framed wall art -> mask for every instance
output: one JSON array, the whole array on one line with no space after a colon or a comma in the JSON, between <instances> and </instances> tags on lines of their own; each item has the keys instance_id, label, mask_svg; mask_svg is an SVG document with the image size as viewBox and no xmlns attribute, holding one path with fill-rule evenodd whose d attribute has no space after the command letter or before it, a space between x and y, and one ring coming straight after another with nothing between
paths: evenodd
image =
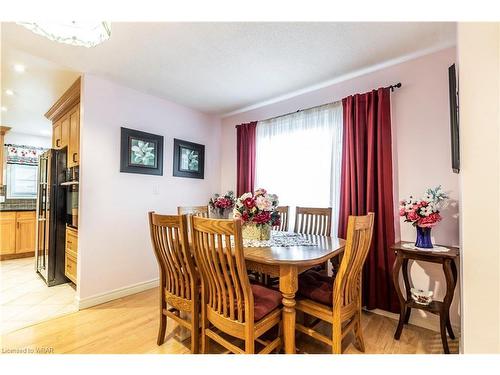
<instances>
[{"instance_id":1,"label":"framed wall art","mask_svg":"<svg viewBox=\"0 0 500 375\"><path fill-rule=\"evenodd\" d=\"M203 145L178 139L174 139L173 171L173 176L182 177L204 179L204 162L205 146Z\"/></svg>"},{"instance_id":2,"label":"framed wall art","mask_svg":"<svg viewBox=\"0 0 500 375\"><path fill-rule=\"evenodd\" d=\"M121 143L120 172L159 175L163 175L163 136L153 134L127 128L121 127Z\"/></svg>"}]
</instances>

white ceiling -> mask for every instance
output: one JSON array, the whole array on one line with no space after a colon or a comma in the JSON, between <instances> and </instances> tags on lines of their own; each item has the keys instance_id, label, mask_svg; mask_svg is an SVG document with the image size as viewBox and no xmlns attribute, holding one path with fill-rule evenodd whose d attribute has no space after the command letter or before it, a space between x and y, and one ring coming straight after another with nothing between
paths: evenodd
<instances>
[{"instance_id":1,"label":"white ceiling","mask_svg":"<svg viewBox=\"0 0 500 375\"><path fill-rule=\"evenodd\" d=\"M2 42L1 61L1 86L2 90L1 105L7 108L6 112L1 112L1 124L12 128L13 132L29 134L40 136L50 136L52 129L51 122L43 116L47 111L64 92L76 79L79 74L54 63L13 48L7 47ZM13 69L15 64L23 64L27 70L20 74ZM11 96L5 94L5 90L12 90L15 94Z\"/></svg>"},{"instance_id":2,"label":"white ceiling","mask_svg":"<svg viewBox=\"0 0 500 375\"><path fill-rule=\"evenodd\" d=\"M425 50L454 45L456 37L455 23L314 23L297 22L293 23L111 23L111 39L93 48L74 47L53 42L12 23L2 23L2 55L9 61L17 58L16 54L25 53L55 63L59 68L57 76L69 86L76 72L87 72L103 76L133 88L183 104L207 113L222 114L279 96L402 56ZM2 66L3 84L15 86L12 70ZM48 74L31 85L49 85L52 77ZM31 99L24 104L31 105L42 99L47 99L48 95ZM57 96L50 98L40 113L44 113ZM17 98L7 98L2 91L2 97L6 102L12 99L21 101L21 90ZM15 119L23 117L16 112Z\"/></svg>"}]
</instances>

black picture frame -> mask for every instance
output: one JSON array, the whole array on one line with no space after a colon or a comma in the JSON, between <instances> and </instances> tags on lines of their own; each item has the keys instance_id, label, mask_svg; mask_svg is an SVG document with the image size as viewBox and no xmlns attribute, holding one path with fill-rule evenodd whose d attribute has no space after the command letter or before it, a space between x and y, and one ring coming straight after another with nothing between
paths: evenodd
<instances>
[{"instance_id":1,"label":"black picture frame","mask_svg":"<svg viewBox=\"0 0 500 375\"><path fill-rule=\"evenodd\" d=\"M178 177L204 179L204 165L205 147L204 145L182 140L174 138L173 161L173 176ZM197 158L196 169L190 169L194 168L190 161L186 167L186 158L182 156L190 152Z\"/></svg>"},{"instance_id":2,"label":"black picture frame","mask_svg":"<svg viewBox=\"0 0 500 375\"><path fill-rule=\"evenodd\" d=\"M153 134L137 130L121 127L120 165L120 172L129 173L133 173L155 175L163 175L163 150L164 136ZM155 156L155 158L152 165L143 165L139 163L135 163L131 161L132 151L132 144L134 140L145 142L152 145Z\"/></svg>"},{"instance_id":3,"label":"black picture frame","mask_svg":"<svg viewBox=\"0 0 500 375\"><path fill-rule=\"evenodd\" d=\"M451 149L452 169L454 173L460 173L460 168L459 123L459 105L458 88L456 70L455 64L453 64L448 68L449 88L450 121Z\"/></svg>"}]
</instances>

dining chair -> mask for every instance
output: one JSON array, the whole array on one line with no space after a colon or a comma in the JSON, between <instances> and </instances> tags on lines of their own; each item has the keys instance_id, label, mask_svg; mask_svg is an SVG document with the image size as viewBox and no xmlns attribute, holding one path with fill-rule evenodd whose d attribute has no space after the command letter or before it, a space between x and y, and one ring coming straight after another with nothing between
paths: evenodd
<instances>
[{"instance_id":1,"label":"dining chair","mask_svg":"<svg viewBox=\"0 0 500 375\"><path fill-rule=\"evenodd\" d=\"M297 207L296 207L294 232L304 234L311 234L327 236L331 236L332 209L331 207L327 208Z\"/></svg>"},{"instance_id":2,"label":"dining chair","mask_svg":"<svg viewBox=\"0 0 500 375\"><path fill-rule=\"evenodd\" d=\"M193 354L199 352L199 342L200 282L198 273L195 268L194 260L189 249L187 233L187 215L160 215L149 211L149 218L151 239L155 255L159 266L160 274L160 325L158 334L157 345L164 344L167 322L167 317L172 319L191 332L191 350ZM180 312L190 313L190 320L181 317Z\"/></svg>"},{"instance_id":3,"label":"dining chair","mask_svg":"<svg viewBox=\"0 0 500 375\"><path fill-rule=\"evenodd\" d=\"M332 209L331 207L325 208L301 207L296 207L294 230L294 232L304 234L310 234L327 236L331 236ZM328 261L323 264L316 267L317 270L322 270L327 273L328 267ZM332 260L332 266L335 266Z\"/></svg>"},{"instance_id":4,"label":"dining chair","mask_svg":"<svg viewBox=\"0 0 500 375\"><path fill-rule=\"evenodd\" d=\"M260 285L251 284L247 272L244 256L240 220L227 220L209 219L191 216L193 247L196 263L202 277L201 328L201 352L206 354L208 338L212 339L233 353L244 353L251 354L255 353L255 341L265 347L258 354L265 354L281 348L281 318L282 314L281 303L282 297L280 293ZM261 335L278 325L278 336L271 341L261 339ZM244 340L244 349L222 337L221 332L238 339Z\"/></svg>"},{"instance_id":5,"label":"dining chair","mask_svg":"<svg viewBox=\"0 0 500 375\"><path fill-rule=\"evenodd\" d=\"M189 215L193 215L208 218L209 216L208 206L179 206L177 207L178 215L182 215L186 214Z\"/></svg>"},{"instance_id":6,"label":"dining chair","mask_svg":"<svg viewBox=\"0 0 500 375\"><path fill-rule=\"evenodd\" d=\"M315 271L307 271L299 276L299 286L296 310L332 324L332 334L330 338L321 334L310 327L297 323L296 330L332 346L332 354L341 354L342 340L350 331L354 330L355 344L360 351L364 352L365 348L362 334L361 319L362 270L371 244L374 219L374 212L364 216L350 216L348 220L347 235L344 253L337 275L333 277L328 277Z\"/></svg>"},{"instance_id":7,"label":"dining chair","mask_svg":"<svg viewBox=\"0 0 500 375\"><path fill-rule=\"evenodd\" d=\"M272 230L283 231L288 231L288 224L289 210L289 206L278 206L277 209L276 209L280 216L280 225L274 226L273 226Z\"/></svg>"}]
</instances>

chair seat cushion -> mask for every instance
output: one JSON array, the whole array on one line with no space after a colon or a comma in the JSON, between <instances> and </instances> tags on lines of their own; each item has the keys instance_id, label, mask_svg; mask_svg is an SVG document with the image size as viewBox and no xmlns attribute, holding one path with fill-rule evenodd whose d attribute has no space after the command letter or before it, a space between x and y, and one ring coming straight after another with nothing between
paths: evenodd
<instances>
[{"instance_id":1,"label":"chair seat cushion","mask_svg":"<svg viewBox=\"0 0 500 375\"><path fill-rule=\"evenodd\" d=\"M309 270L299 276L299 286L298 291L301 296L323 304L331 306L333 302L333 286L334 278L322 274L314 270Z\"/></svg>"},{"instance_id":2,"label":"chair seat cushion","mask_svg":"<svg viewBox=\"0 0 500 375\"><path fill-rule=\"evenodd\" d=\"M260 285L251 284L251 288L254 298L254 321L258 321L277 308L281 305L282 297L280 292L270 289Z\"/></svg>"}]
</instances>

